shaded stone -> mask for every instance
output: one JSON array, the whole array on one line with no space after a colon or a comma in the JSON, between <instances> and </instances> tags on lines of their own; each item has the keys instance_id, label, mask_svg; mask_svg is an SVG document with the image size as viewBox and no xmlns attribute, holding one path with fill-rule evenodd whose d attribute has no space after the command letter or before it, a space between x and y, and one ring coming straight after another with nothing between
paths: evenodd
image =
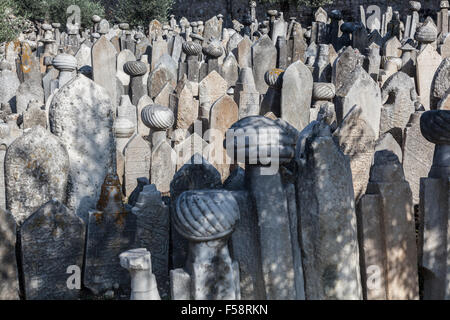
<instances>
[{"instance_id":1,"label":"shaded stone","mask_svg":"<svg viewBox=\"0 0 450 320\"><path fill-rule=\"evenodd\" d=\"M301 237L304 274L306 280L305 287L306 299L362 299L356 224L354 197L349 159L342 153L330 135L329 127L315 123L306 139L300 138L297 143L296 160L302 170L297 179L297 200L299 204L300 221L299 230Z\"/></svg>"},{"instance_id":2,"label":"shaded stone","mask_svg":"<svg viewBox=\"0 0 450 320\"><path fill-rule=\"evenodd\" d=\"M18 274L15 249L16 243L16 222L13 216L10 212L0 209L0 287L0 300L19 300L19 287Z\"/></svg>"},{"instance_id":3,"label":"shaded stone","mask_svg":"<svg viewBox=\"0 0 450 320\"><path fill-rule=\"evenodd\" d=\"M213 71L199 83L198 87L199 95L200 113L200 117L209 120L210 116L210 110L213 104L221 97L226 94L228 87L226 80L221 77L217 72Z\"/></svg>"},{"instance_id":4,"label":"shaded stone","mask_svg":"<svg viewBox=\"0 0 450 320\"><path fill-rule=\"evenodd\" d=\"M241 69L238 81L237 81L234 93L234 99L239 109L239 120L247 116L259 115L260 111L260 106L259 102L260 98L259 93L256 88L251 67L245 67Z\"/></svg>"},{"instance_id":5,"label":"shaded stone","mask_svg":"<svg viewBox=\"0 0 450 320\"><path fill-rule=\"evenodd\" d=\"M450 58L445 58L441 63L435 73L431 86L430 109L437 109L438 104L444 97L450 87Z\"/></svg>"},{"instance_id":6,"label":"shaded stone","mask_svg":"<svg viewBox=\"0 0 450 320\"><path fill-rule=\"evenodd\" d=\"M101 189L101 193L97 204L96 211L90 211L87 229L86 246L83 282L85 287L89 289L96 295L100 294L117 287L121 289L126 293L129 292L130 284L130 276L127 271L120 266L119 254L134 246L136 233L136 216L125 210L121 197L120 184L117 175L113 174L107 174Z\"/></svg>"},{"instance_id":7,"label":"shaded stone","mask_svg":"<svg viewBox=\"0 0 450 320\"><path fill-rule=\"evenodd\" d=\"M238 74L239 66L233 53L230 53L226 58L223 63L221 67L221 71L220 73L225 80L227 81L228 85L228 87L233 87L235 86L238 79Z\"/></svg>"},{"instance_id":8,"label":"shaded stone","mask_svg":"<svg viewBox=\"0 0 450 320\"><path fill-rule=\"evenodd\" d=\"M375 135L372 128L370 126L362 117L362 108L358 106L354 106L348 113L337 130L333 134L337 139L337 141L343 153L349 157L355 198L355 203L357 203L361 196L365 193L367 184L369 180L369 174L374 152L375 142Z\"/></svg>"},{"instance_id":9,"label":"shaded stone","mask_svg":"<svg viewBox=\"0 0 450 320\"><path fill-rule=\"evenodd\" d=\"M177 171L172 180L170 185L171 203L171 217L174 213L174 204L178 196L183 192L189 190L216 189L222 188L222 185L220 173L206 160L200 154L194 154L190 162L184 165L181 169ZM185 263L187 255L187 241L181 237L176 230L172 229L171 233L173 246L172 261L172 268L175 269L183 267Z\"/></svg>"},{"instance_id":10,"label":"shaded stone","mask_svg":"<svg viewBox=\"0 0 450 320\"><path fill-rule=\"evenodd\" d=\"M80 287L76 288L76 283L82 280L77 277L76 270L82 269L85 240L85 224L77 215L58 200L52 199L46 203L24 221L20 230L20 236L21 258L24 282L25 298L29 300L74 300L80 297ZM75 271L74 278L69 281L69 274Z\"/></svg>"},{"instance_id":11,"label":"shaded stone","mask_svg":"<svg viewBox=\"0 0 450 320\"><path fill-rule=\"evenodd\" d=\"M336 59L333 65L332 72L332 82L335 86L337 91L341 87L349 83L351 74L354 69L359 65L363 65L363 60L361 56L358 51L349 46L342 52L339 55Z\"/></svg>"},{"instance_id":12,"label":"shaded stone","mask_svg":"<svg viewBox=\"0 0 450 320\"><path fill-rule=\"evenodd\" d=\"M26 110L30 101L35 100L44 105L44 93L43 89L41 85L41 79L31 78L21 83L17 90L16 95L16 110L12 110L18 113L22 113Z\"/></svg>"},{"instance_id":13,"label":"shaded stone","mask_svg":"<svg viewBox=\"0 0 450 320\"><path fill-rule=\"evenodd\" d=\"M152 155L151 160L150 182L156 186L161 193L166 194L170 191L170 184L174 176L176 169L176 156L175 152L171 147L166 141L162 141L159 145L153 145Z\"/></svg>"},{"instance_id":14,"label":"shaded stone","mask_svg":"<svg viewBox=\"0 0 450 320\"><path fill-rule=\"evenodd\" d=\"M169 297L169 237L170 233L169 228L170 219L169 212L169 207L163 201L159 192L154 185L146 185L140 193L134 206L132 212L137 218L136 245L152 252L151 259L153 270L161 297L164 299Z\"/></svg>"},{"instance_id":15,"label":"shaded stone","mask_svg":"<svg viewBox=\"0 0 450 320\"><path fill-rule=\"evenodd\" d=\"M363 234L363 243L360 243L363 260L363 274L367 274L367 269L377 267L383 276L380 286L385 290L385 298L389 300L404 300L419 299L417 265L417 250L415 236L415 226L412 202L412 194L408 184L404 179L403 169L397 156L389 151L385 150L375 153L374 164L371 169L371 176L367 191L367 195L377 195L377 198L371 197L372 201L379 202L374 206L365 207L362 201L360 218L362 225L368 224L368 228L376 228L381 236ZM371 261L364 261L366 253L370 256L381 255L381 264ZM367 291L367 297L371 297L371 289L363 286Z\"/></svg>"}]
</instances>

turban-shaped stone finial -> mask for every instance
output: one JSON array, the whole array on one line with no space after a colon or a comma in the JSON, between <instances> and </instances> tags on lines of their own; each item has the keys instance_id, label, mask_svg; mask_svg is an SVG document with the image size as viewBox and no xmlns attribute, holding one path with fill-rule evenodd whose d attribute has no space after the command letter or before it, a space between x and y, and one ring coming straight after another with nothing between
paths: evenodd
<instances>
[{"instance_id":1,"label":"turban-shaped stone finial","mask_svg":"<svg viewBox=\"0 0 450 320\"><path fill-rule=\"evenodd\" d=\"M437 38L438 34L437 28L433 25L431 21L428 21L423 24L416 32L415 36L416 40L422 43L430 43L434 42Z\"/></svg>"},{"instance_id":2,"label":"turban-shaped stone finial","mask_svg":"<svg viewBox=\"0 0 450 320\"><path fill-rule=\"evenodd\" d=\"M160 105L155 104L147 106L142 110L141 115L142 120L145 125L150 128L158 131L167 130L173 126L174 122L174 115L172 111L168 108Z\"/></svg>"},{"instance_id":3,"label":"turban-shaped stone finial","mask_svg":"<svg viewBox=\"0 0 450 320\"><path fill-rule=\"evenodd\" d=\"M202 50L202 46L199 44L195 42L191 41L187 41L182 44L182 46L183 52L188 56L196 56L200 54Z\"/></svg>"},{"instance_id":4,"label":"turban-shaped stone finial","mask_svg":"<svg viewBox=\"0 0 450 320\"><path fill-rule=\"evenodd\" d=\"M219 58L224 52L224 50L220 41L214 38L210 40L207 46L203 48L203 52L207 55L213 58Z\"/></svg>"},{"instance_id":5,"label":"turban-shaped stone finial","mask_svg":"<svg viewBox=\"0 0 450 320\"><path fill-rule=\"evenodd\" d=\"M420 120L420 126L422 134L427 140L435 144L450 144L450 110L432 110L423 113Z\"/></svg>"},{"instance_id":6,"label":"turban-shaped stone finial","mask_svg":"<svg viewBox=\"0 0 450 320\"><path fill-rule=\"evenodd\" d=\"M60 71L74 71L77 67L77 61L75 57L69 54L61 53L56 56L52 61L53 66Z\"/></svg>"},{"instance_id":7,"label":"turban-shaped stone finial","mask_svg":"<svg viewBox=\"0 0 450 320\"><path fill-rule=\"evenodd\" d=\"M334 98L335 94L335 86L331 83L324 83L318 82L313 84L313 96L314 100L325 100L330 101Z\"/></svg>"},{"instance_id":8,"label":"turban-shaped stone finial","mask_svg":"<svg viewBox=\"0 0 450 320\"><path fill-rule=\"evenodd\" d=\"M232 125L230 129L230 135L227 131L227 139L223 142L229 156L235 160L240 162L244 161L247 164L263 165L276 164L280 164L288 162L294 157L295 147L296 141L289 133L274 120L268 118L263 116L251 116L242 119ZM233 148L227 147L227 145L233 146ZM232 142L227 140L232 138ZM229 154L232 150L233 154Z\"/></svg>"},{"instance_id":9,"label":"turban-shaped stone finial","mask_svg":"<svg viewBox=\"0 0 450 320\"><path fill-rule=\"evenodd\" d=\"M123 68L125 73L133 77L141 76L145 74L147 71L147 67L145 63L141 61L129 61L124 64Z\"/></svg>"},{"instance_id":10,"label":"turban-shaped stone finial","mask_svg":"<svg viewBox=\"0 0 450 320\"><path fill-rule=\"evenodd\" d=\"M275 88L280 89L282 85L282 80L284 72L284 70L276 68L273 69L268 71L267 71L264 78L267 85L273 88Z\"/></svg>"},{"instance_id":11,"label":"turban-shaped stone finial","mask_svg":"<svg viewBox=\"0 0 450 320\"><path fill-rule=\"evenodd\" d=\"M216 240L223 238L232 233L235 225L240 216L239 207L234 197L229 191L223 190L198 190L194 191L187 191L181 194L177 200L176 205L176 213L174 217L174 226L180 234L191 241L202 242Z\"/></svg>"}]
</instances>

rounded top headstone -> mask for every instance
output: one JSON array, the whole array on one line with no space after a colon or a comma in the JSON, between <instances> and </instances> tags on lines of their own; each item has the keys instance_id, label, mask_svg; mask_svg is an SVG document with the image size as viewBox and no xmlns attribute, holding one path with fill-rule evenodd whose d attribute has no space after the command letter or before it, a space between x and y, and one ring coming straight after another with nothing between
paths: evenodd
<instances>
[{"instance_id":1,"label":"rounded top headstone","mask_svg":"<svg viewBox=\"0 0 450 320\"><path fill-rule=\"evenodd\" d=\"M196 190L194 191L184 191L178 198L176 202L176 212L174 216L174 225L176 229L181 235L190 240L196 242L203 242L216 240L225 238L233 232L240 215L238 204L231 192L224 190Z\"/></svg>"},{"instance_id":2,"label":"rounded top headstone","mask_svg":"<svg viewBox=\"0 0 450 320\"><path fill-rule=\"evenodd\" d=\"M248 164L259 165L280 164L288 162L294 157L296 140L275 120L270 119L264 116L250 116L242 119L233 124L229 130L231 134L227 134L227 138L224 142L224 146L229 156L235 160ZM226 148L231 143L234 149ZM226 141L231 138L233 141ZM240 159L243 155L245 159Z\"/></svg>"},{"instance_id":3,"label":"rounded top headstone","mask_svg":"<svg viewBox=\"0 0 450 320\"><path fill-rule=\"evenodd\" d=\"M167 130L173 126L174 122L174 115L172 111L167 107L161 105L153 104L154 105L149 105L143 108L141 114L141 118L143 122L148 128L160 131Z\"/></svg>"},{"instance_id":4,"label":"rounded top headstone","mask_svg":"<svg viewBox=\"0 0 450 320\"><path fill-rule=\"evenodd\" d=\"M53 59L52 63L55 68L61 71L72 71L76 70L77 66L77 59L73 56L69 54L64 53L60 53L54 58Z\"/></svg>"},{"instance_id":5,"label":"rounded top headstone","mask_svg":"<svg viewBox=\"0 0 450 320\"><path fill-rule=\"evenodd\" d=\"M431 110L423 113L420 119L420 126L422 134L425 138L427 140L435 144L450 144L450 110Z\"/></svg>"},{"instance_id":6,"label":"rounded top headstone","mask_svg":"<svg viewBox=\"0 0 450 320\"><path fill-rule=\"evenodd\" d=\"M147 66L144 62L140 61L129 61L124 64L123 69L125 73L133 77L140 76L144 75L147 71Z\"/></svg>"}]
</instances>

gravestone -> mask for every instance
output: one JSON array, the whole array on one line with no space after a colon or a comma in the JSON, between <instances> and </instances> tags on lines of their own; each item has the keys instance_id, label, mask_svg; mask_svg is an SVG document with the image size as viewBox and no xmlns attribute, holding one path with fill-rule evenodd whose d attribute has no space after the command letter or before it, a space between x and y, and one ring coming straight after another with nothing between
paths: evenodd
<instances>
[{"instance_id":1,"label":"gravestone","mask_svg":"<svg viewBox=\"0 0 450 320\"><path fill-rule=\"evenodd\" d=\"M210 116L210 110L213 104L221 97L226 94L228 87L227 83L217 72L213 71L200 82L198 86L199 94L200 113L200 117L209 120Z\"/></svg>"},{"instance_id":2,"label":"gravestone","mask_svg":"<svg viewBox=\"0 0 450 320\"><path fill-rule=\"evenodd\" d=\"M379 135L381 107L381 94L379 86L361 66L357 66L351 73L344 84L336 90L336 94L335 103L337 120L339 125L343 120L343 117L348 113L353 106L357 105L362 108L362 117L372 129L375 135L375 139L377 139Z\"/></svg>"},{"instance_id":3,"label":"gravestone","mask_svg":"<svg viewBox=\"0 0 450 320\"><path fill-rule=\"evenodd\" d=\"M125 195L129 197L137 185L137 179L142 177L149 178L151 161L151 149L149 143L143 139L141 135L137 134L128 142L124 150L125 160L125 172L124 170L125 178L124 182L125 188Z\"/></svg>"},{"instance_id":4,"label":"gravestone","mask_svg":"<svg viewBox=\"0 0 450 320\"><path fill-rule=\"evenodd\" d=\"M113 167L113 162L115 147L112 129L114 118L113 105L107 91L96 83L82 75L79 75L56 93L50 106L49 115L51 132L61 139L68 152L70 161L71 192L69 196L68 207L76 211L77 215L86 220L88 211L94 207L99 195L101 185L107 172Z\"/></svg>"},{"instance_id":5,"label":"gravestone","mask_svg":"<svg viewBox=\"0 0 450 320\"><path fill-rule=\"evenodd\" d=\"M25 299L30 300L74 300L80 298L80 288L69 288L69 276L72 271L82 269L85 240L85 224L77 215L58 200L52 199L46 203L24 221L20 229L21 249L21 258L24 281Z\"/></svg>"},{"instance_id":6,"label":"gravestone","mask_svg":"<svg viewBox=\"0 0 450 320\"><path fill-rule=\"evenodd\" d=\"M151 252L151 258L154 275L155 274L160 294L163 299L168 298L169 280L169 248L170 222L169 207L163 201L159 192L154 185L146 185L139 194L137 201L132 210L132 212L137 218L136 245L141 248L145 248Z\"/></svg>"},{"instance_id":7,"label":"gravestone","mask_svg":"<svg viewBox=\"0 0 450 320\"><path fill-rule=\"evenodd\" d=\"M420 97L420 101L426 110L428 110L432 107L430 99L432 82L436 71L441 63L442 59L440 55L436 51L430 44L427 44L425 48L419 53L417 57L416 74L416 81L418 90L418 94Z\"/></svg>"},{"instance_id":8,"label":"gravestone","mask_svg":"<svg viewBox=\"0 0 450 320\"><path fill-rule=\"evenodd\" d=\"M120 183L116 174L107 174L101 189L101 193L95 211L90 211L87 229L83 282L85 287L89 289L96 295L102 294L106 291L114 288L118 288L129 294L130 288L130 276L127 271L120 266L119 254L127 250L135 248L136 226L136 216L124 208L121 197Z\"/></svg>"},{"instance_id":9,"label":"gravestone","mask_svg":"<svg viewBox=\"0 0 450 320\"><path fill-rule=\"evenodd\" d=\"M252 58L253 70L256 88L260 94L264 94L268 91L268 86L264 79L265 73L269 70L271 70L276 67L277 51L275 47L270 38L266 35L264 35L252 45Z\"/></svg>"},{"instance_id":10,"label":"gravestone","mask_svg":"<svg viewBox=\"0 0 450 320\"><path fill-rule=\"evenodd\" d=\"M16 252L15 248L16 244L16 222L12 214L2 208L0 211L0 300L19 300L19 286L17 265L16 258Z\"/></svg>"},{"instance_id":11,"label":"gravestone","mask_svg":"<svg viewBox=\"0 0 450 320\"><path fill-rule=\"evenodd\" d=\"M435 73L431 86L430 109L437 109L437 106L442 99L444 98L450 87L450 58L445 58L441 63Z\"/></svg>"},{"instance_id":12,"label":"gravestone","mask_svg":"<svg viewBox=\"0 0 450 320\"><path fill-rule=\"evenodd\" d=\"M313 86L313 78L309 69L300 61L296 61L287 68L283 75L283 82L281 92L281 119L282 119L288 122L298 130L302 130L310 121L310 110Z\"/></svg>"},{"instance_id":13,"label":"gravestone","mask_svg":"<svg viewBox=\"0 0 450 320\"><path fill-rule=\"evenodd\" d=\"M322 124L314 123L307 137L301 138L297 141L296 160L301 169L300 173L297 178L297 200L300 205L299 218L301 222L298 229L301 235L302 251L302 258L304 270L306 299L345 299L358 300L362 299L354 197L349 159L341 152L331 136L329 127Z\"/></svg>"},{"instance_id":14,"label":"gravestone","mask_svg":"<svg viewBox=\"0 0 450 320\"><path fill-rule=\"evenodd\" d=\"M357 203L360 197L365 193L367 184L369 180L370 169L373 158L375 143L375 135L373 130L367 122L362 117L362 108L356 105L348 113L337 130L333 134L337 139L337 141L342 151L350 160L350 166L352 173L352 177L355 199L355 203Z\"/></svg>"},{"instance_id":15,"label":"gravestone","mask_svg":"<svg viewBox=\"0 0 450 320\"><path fill-rule=\"evenodd\" d=\"M234 92L234 99L239 109L239 120L247 116L259 115L260 111L260 103L259 105L260 98L259 93L256 89L255 83L252 70L250 67L245 67L241 69L239 76Z\"/></svg>"},{"instance_id":16,"label":"gravestone","mask_svg":"<svg viewBox=\"0 0 450 320\"><path fill-rule=\"evenodd\" d=\"M101 36L95 43L92 47L92 66L93 78L94 82L106 89L109 95L111 101L115 106L117 100L116 77L116 57L117 53L116 50L110 41L105 37L105 36Z\"/></svg>"},{"instance_id":17,"label":"gravestone","mask_svg":"<svg viewBox=\"0 0 450 320\"><path fill-rule=\"evenodd\" d=\"M136 61L135 55L130 50L126 49L123 49L117 56L117 71L116 75L117 77L121 82L124 87L128 87L130 83L130 75L127 74L124 70L124 66L127 62L132 61Z\"/></svg>"},{"instance_id":18,"label":"gravestone","mask_svg":"<svg viewBox=\"0 0 450 320\"><path fill-rule=\"evenodd\" d=\"M5 172L6 190L7 208L12 214L19 225L45 203L53 199L66 203L67 197L68 174L70 169L69 164L69 156L63 143L57 138L41 126L35 126L13 142L8 148L5 157Z\"/></svg>"}]
</instances>

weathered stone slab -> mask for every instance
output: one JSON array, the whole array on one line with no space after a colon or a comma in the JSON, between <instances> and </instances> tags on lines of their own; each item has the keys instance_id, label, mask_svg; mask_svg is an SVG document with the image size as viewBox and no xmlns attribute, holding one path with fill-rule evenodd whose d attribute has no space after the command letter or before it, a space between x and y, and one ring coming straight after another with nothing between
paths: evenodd
<instances>
[{"instance_id":1,"label":"weathered stone slab","mask_svg":"<svg viewBox=\"0 0 450 320\"><path fill-rule=\"evenodd\" d=\"M349 157L355 198L355 203L357 203L360 197L365 193L367 184L369 180L369 175L374 153L375 141L375 135L371 127L362 117L362 108L358 106L354 106L345 117L337 130L333 134L337 139L337 141L343 153Z\"/></svg>"},{"instance_id":2,"label":"weathered stone slab","mask_svg":"<svg viewBox=\"0 0 450 320\"><path fill-rule=\"evenodd\" d=\"M169 207L163 201L159 192L154 185L146 185L140 193L136 203L131 212L137 216L136 246L145 248L151 252L151 257L153 273L155 274L158 287L162 299L167 299L169 295L169 240L170 230L169 226L170 222Z\"/></svg>"},{"instance_id":3,"label":"weathered stone slab","mask_svg":"<svg viewBox=\"0 0 450 320\"><path fill-rule=\"evenodd\" d=\"M68 207L76 211L77 215L86 220L89 211L94 207L99 195L101 185L107 172L112 168L115 155L115 147L112 129L114 120L113 105L107 91L99 85L82 75L79 75L56 93L52 101L49 112L50 126L52 133L59 137L68 151L70 162L71 191L69 196Z\"/></svg>"},{"instance_id":4,"label":"weathered stone slab","mask_svg":"<svg viewBox=\"0 0 450 320\"><path fill-rule=\"evenodd\" d=\"M417 112L411 115L409 122L405 129L404 145L402 146L403 152L403 166L406 179L410 185L412 191L414 204L419 204L420 184L420 178L428 176L428 174L431 168L434 150L434 145L426 140L421 133L420 128L420 118L423 112Z\"/></svg>"},{"instance_id":5,"label":"weathered stone slab","mask_svg":"<svg viewBox=\"0 0 450 320\"><path fill-rule=\"evenodd\" d=\"M151 149L149 143L143 139L141 135L137 134L130 140L126 146L124 151L125 159L125 177L124 181L125 187L125 194L128 198L137 185L137 179L143 177L149 179L151 160Z\"/></svg>"},{"instance_id":6,"label":"weathered stone slab","mask_svg":"<svg viewBox=\"0 0 450 320\"><path fill-rule=\"evenodd\" d=\"M213 71L199 83L198 89L199 93L199 102L201 110L201 117L205 119L210 119L210 110L213 104L221 97L226 94L228 87L227 83L217 72Z\"/></svg>"},{"instance_id":7,"label":"weathered stone slab","mask_svg":"<svg viewBox=\"0 0 450 320\"><path fill-rule=\"evenodd\" d=\"M338 124L342 122L343 117L356 105L360 106L362 109L362 117L372 129L375 135L375 139L379 137L381 108L381 94L379 86L361 66L357 66L351 73L344 84L337 89L335 103L336 113Z\"/></svg>"},{"instance_id":8,"label":"weathered stone slab","mask_svg":"<svg viewBox=\"0 0 450 320\"><path fill-rule=\"evenodd\" d=\"M281 91L281 118L289 123L297 129L301 131L310 121L310 111L313 87L313 78L309 69L300 61L296 61L287 68L283 75L283 83Z\"/></svg>"},{"instance_id":9,"label":"weathered stone slab","mask_svg":"<svg viewBox=\"0 0 450 320\"><path fill-rule=\"evenodd\" d=\"M20 229L22 271L23 269L25 297L28 300L56 300L67 299L74 300L79 298L85 239L85 224L76 214L57 200L50 200L25 220ZM68 279L73 271L73 279Z\"/></svg>"},{"instance_id":10,"label":"weathered stone slab","mask_svg":"<svg viewBox=\"0 0 450 320\"><path fill-rule=\"evenodd\" d=\"M122 85L126 87L129 86L130 82L130 75L126 74L123 68L126 62L132 61L136 61L135 55L130 50L126 49L123 49L117 56L117 71L116 75L119 80L121 81Z\"/></svg>"},{"instance_id":11,"label":"weathered stone slab","mask_svg":"<svg viewBox=\"0 0 450 320\"><path fill-rule=\"evenodd\" d=\"M265 81L264 77L266 72L276 67L277 51L275 47L270 38L266 35L263 35L258 41L253 44L252 49L252 56L253 70L256 88L260 94L264 94L268 91L268 86Z\"/></svg>"},{"instance_id":12,"label":"weathered stone slab","mask_svg":"<svg viewBox=\"0 0 450 320\"><path fill-rule=\"evenodd\" d=\"M18 273L16 259L16 221L10 212L0 209L0 283L0 300L19 300L19 288Z\"/></svg>"},{"instance_id":13,"label":"weathered stone slab","mask_svg":"<svg viewBox=\"0 0 450 320\"><path fill-rule=\"evenodd\" d=\"M69 156L63 143L41 126L35 126L13 142L8 148L5 157L5 175L7 207L11 212L19 225L41 206L52 199L56 199L65 204L67 197L67 191L69 168Z\"/></svg>"},{"instance_id":14,"label":"weathered stone slab","mask_svg":"<svg viewBox=\"0 0 450 320\"><path fill-rule=\"evenodd\" d=\"M170 184L172 180L176 170L176 156L175 152L167 142L163 141L158 145L153 147L151 161L150 182L156 186L161 193L166 194L170 191Z\"/></svg>"},{"instance_id":15,"label":"weathered stone slab","mask_svg":"<svg viewBox=\"0 0 450 320\"><path fill-rule=\"evenodd\" d=\"M339 149L330 134L329 127L321 127L317 124L312 127L311 134L306 140L300 138L297 144L296 160L301 167L301 173L297 179L297 199L300 209L300 231L302 242L302 256L305 280L305 293L307 299L362 299L355 210L351 171L349 160Z\"/></svg>"},{"instance_id":16,"label":"weathered stone slab","mask_svg":"<svg viewBox=\"0 0 450 320\"><path fill-rule=\"evenodd\" d=\"M441 63L442 59L441 57L432 46L433 45L428 44L417 56L416 75L416 81L418 90L418 94L420 97L420 101L426 110L430 110L431 106L430 96L431 94L431 87L434 76L436 71Z\"/></svg>"},{"instance_id":17,"label":"weathered stone slab","mask_svg":"<svg viewBox=\"0 0 450 320\"><path fill-rule=\"evenodd\" d=\"M97 295L114 288L119 288L126 292L130 290L130 276L126 269L120 267L119 254L135 246L136 228L136 216L130 212L126 211L122 203L120 187L117 175L108 174L101 189L101 194L97 206L97 211L90 211L87 229L86 246L83 281L84 285Z\"/></svg>"},{"instance_id":18,"label":"weathered stone slab","mask_svg":"<svg viewBox=\"0 0 450 320\"><path fill-rule=\"evenodd\" d=\"M117 54L116 50L110 41L109 41L105 36L101 36L95 43L92 48L92 56L93 80L99 85L106 89L110 97L111 102L115 105L117 100L116 77L116 56Z\"/></svg>"}]
</instances>

